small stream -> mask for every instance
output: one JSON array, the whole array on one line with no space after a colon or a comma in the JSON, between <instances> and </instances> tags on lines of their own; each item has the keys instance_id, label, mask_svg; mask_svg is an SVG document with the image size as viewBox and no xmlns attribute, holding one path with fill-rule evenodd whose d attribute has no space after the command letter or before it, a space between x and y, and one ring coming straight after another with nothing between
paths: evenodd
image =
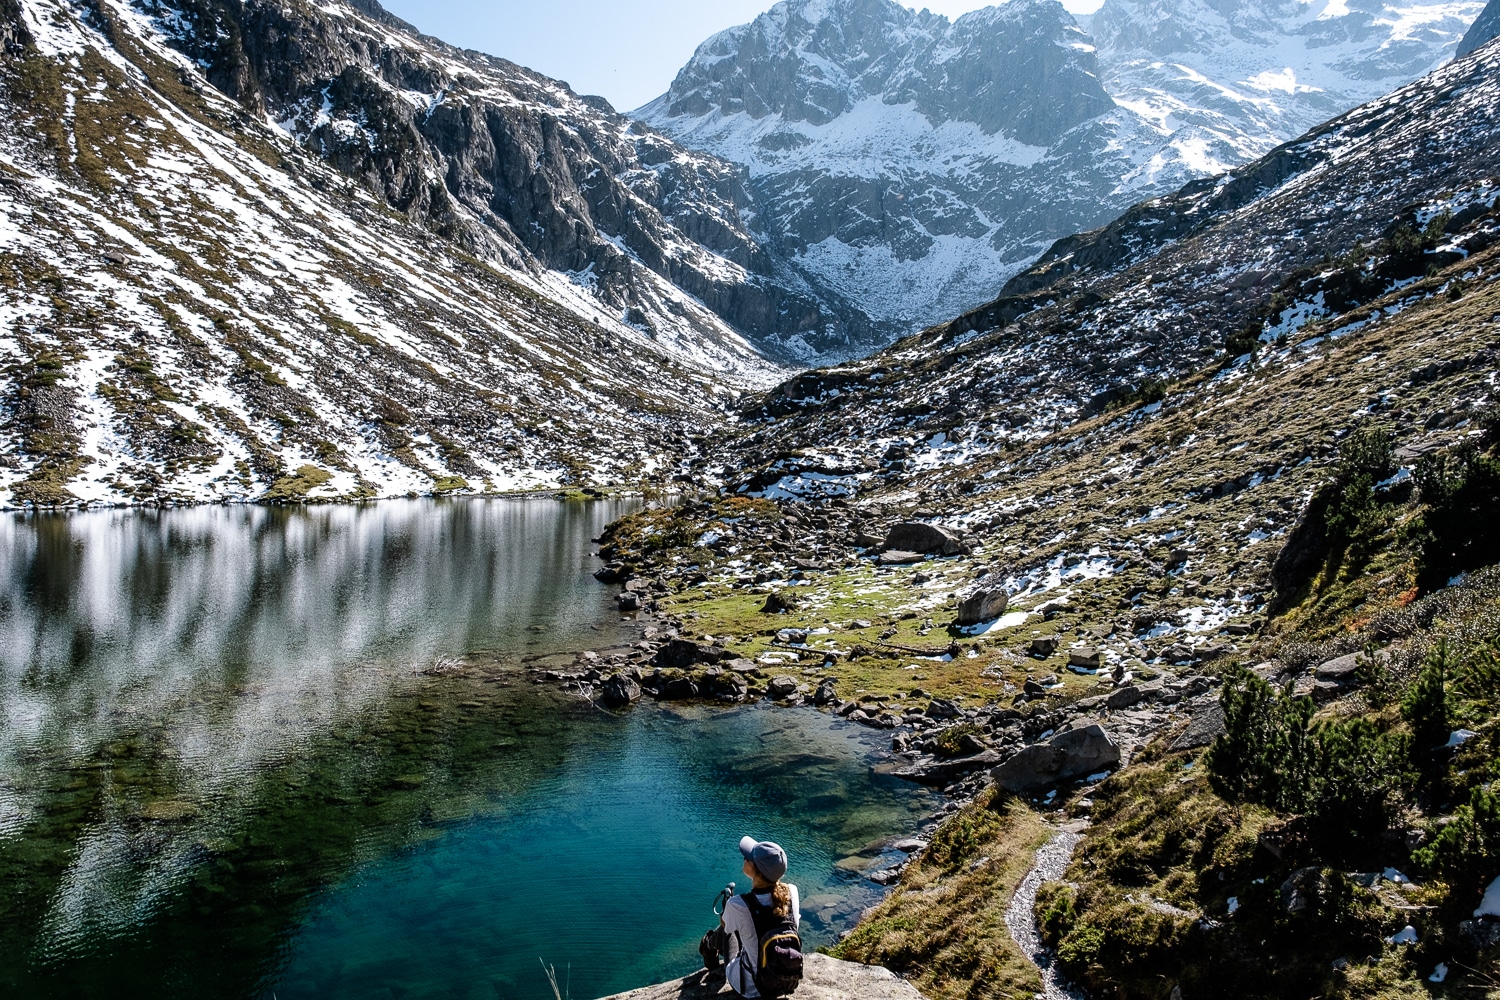
<instances>
[{"instance_id":1,"label":"small stream","mask_svg":"<svg viewBox=\"0 0 1500 1000\"><path fill-rule=\"evenodd\" d=\"M740 872L735 843L746 833L785 844L802 894L809 945L832 942L882 891L859 875L893 835L910 832L939 804L931 792L872 772L884 735L810 709L644 705L618 716L530 680L527 665L637 642L644 626L615 612L612 589L592 580L592 539L629 504L477 499L294 509L229 507L0 517L0 996L243 998L471 997L542 1000L551 996L538 959L554 964L575 998L603 995L692 972L714 892Z\"/></svg>"},{"instance_id":2,"label":"small stream","mask_svg":"<svg viewBox=\"0 0 1500 1000\"><path fill-rule=\"evenodd\" d=\"M1043 945L1034 912L1037 894L1042 884L1060 879L1070 863L1073 853L1083 834L1070 830L1059 830L1036 854L1033 866L1014 894L1005 914L1006 923L1012 937L1041 973L1044 991L1037 995L1048 1000L1085 1000L1083 994L1075 990L1062 979L1055 965L1054 957Z\"/></svg>"}]
</instances>

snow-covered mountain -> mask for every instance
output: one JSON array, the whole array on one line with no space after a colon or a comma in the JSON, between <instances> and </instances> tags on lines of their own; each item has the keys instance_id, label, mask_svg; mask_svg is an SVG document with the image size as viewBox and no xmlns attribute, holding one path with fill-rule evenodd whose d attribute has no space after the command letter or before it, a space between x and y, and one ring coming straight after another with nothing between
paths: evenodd
<instances>
[{"instance_id":1,"label":"snow-covered mountain","mask_svg":"<svg viewBox=\"0 0 1500 1000\"><path fill-rule=\"evenodd\" d=\"M1500 0L1490 0L1479 17L1472 25L1458 47L1457 54L1460 57L1470 54L1488 42L1500 36Z\"/></svg>"},{"instance_id":2,"label":"snow-covered mountain","mask_svg":"<svg viewBox=\"0 0 1500 1000\"><path fill-rule=\"evenodd\" d=\"M762 220L777 248L815 280L864 308L877 324L921 328L988 299L1059 237L1106 223L1131 204L1253 159L1313 125L1416 78L1445 61L1483 6L1478 0L1400 4L1351 0L1111 0L1082 26L1054 0L1016 0L950 20L887 0L785 0L754 21L706 40L666 94L634 114L686 145L747 165Z\"/></svg>"},{"instance_id":3,"label":"snow-covered mountain","mask_svg":"<svg viewBox=\"0 0 1500 1000\"><path fill-rule=\"evenodd\" d=\"M689 434L715 426L735 392L771 379L777 370L740 331L755 330L772 349L783 339L837 335L844 326L789 268L762 248L740 171L710 156L691 153L545 77L422 37L369 2L166 0L0 0L0 503L173 502L278 496L353 497L629 480L682 453Z\"/></svg>"}]
</instances>

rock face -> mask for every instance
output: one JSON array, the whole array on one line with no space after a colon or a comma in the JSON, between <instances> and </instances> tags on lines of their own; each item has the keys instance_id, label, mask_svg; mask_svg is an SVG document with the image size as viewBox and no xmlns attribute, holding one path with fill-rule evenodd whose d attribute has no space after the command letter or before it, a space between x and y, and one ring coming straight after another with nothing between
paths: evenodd
<instances>
[{"instance_id":1,"label":"rock face","mask_svg":"<svg viewBox=\"0 0 1500 1000\"><path fill-rule=\"evenodd\" d=\"M1456 52L1457 58L1470 54L1500 35L1500 0L1490 0L1478 18L1473 24L1458 46Z\"/></svg>"},{"instance_id":2,"label":"rock face","mask_svg":"<svg viewBox=\"0 0 1500 1000\"><path fill-rule=\"evenodd\" d=\"M841 336L844 324L744 220L754 217L753 203L737 168L709 156L695 155L615 114L605 101L580 98L559 83L497 58L462 51L423 36L369 0L347 7L297 3L142 0L169 44L203 66L208 81L255 115L268 115L300 144L374 192L391 207L461 240L567 275L611 317L665 335L706 318L671 308L671 286L695 298L733 328L762 336L773 354L783 342Z\"/></svg>"},{"instance_id":3,"label":"rock face","mask_svg":"<svg viewBox=\"0 0 1500 1000\"><path fill-rule=\"evenodd\" d=\"M1122 760L1119 748L1100 725L1093 724L1058 734L1047 741L1026 747L991 772L998 786L1015 793L1025 793L1053 787L1063 782L1115 767Z\"/></svg>"},{"instance_id":4,"label":"rock face","mask_svg":"<svg viewBox=\"0 0 1500 1000\"><path fill-rule=\"evenodd\" d=\"M1453 4L1421 0L1414 6L1305 4L1294 0L1109 0L1090 20L1092 39L1055 1L1020 0L972 12L954 21L887 0L785 0L752 22L707 39L663 96L634 113L679 141L745 165L768 233L807 274L862 306L878 326L910 331L982 303L1055 239L1102 224L1133 203L1254 159L1317 123L1415 79L1445 61L1483 4L1475 0Z\"/></svg>"},{"instance_id":5,"label":"rock face","mask_svg":"<svg viewBox=\"0 0 1500 1000\"><path fill-rule=\"evenodd\" d=\"M804 955L804 978L791 1000L925 1000L912 985L884 968L840 961L818 953L809 952ZM732 998L736 995L723 980L723 976L700 971L682 979L613 996L603 1000L705 1000L716 997Z\"/></svg>"}]
</instances>

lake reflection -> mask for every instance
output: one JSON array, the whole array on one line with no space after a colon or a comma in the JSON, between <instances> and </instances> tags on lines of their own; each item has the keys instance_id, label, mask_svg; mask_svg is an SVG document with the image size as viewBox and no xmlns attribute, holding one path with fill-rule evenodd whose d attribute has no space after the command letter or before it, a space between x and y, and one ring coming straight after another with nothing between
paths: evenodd
<instances>
[{"instance_id":1,"label":"lake reflection","mask_svg":"<svg viewBox=\"0 0 1500 1000\"><path fill-rule=\"evenodd\" d=\"M634 642L641 627L615 614L611 589L592 580L591 538L629 507L622 503L567 504L550 501L406 501L308 509L224 508L20 516L0 520L0 948L0 996L327 997L472 995L546 998L538 953L576 965L575 988L623 986L687 969L706 906L739 832L776 831L794 848L814 935L831 936L875 891L835 862L913 824L933 803L927 793L869 773L878 736L815 712L635 710L621 718L527 680L522 658ZM649 858L660 895L631 902L608 887L619 871L609 845ZM641 933L601 947L611 925L639 919Z\"/></svg>"}]
</instances>

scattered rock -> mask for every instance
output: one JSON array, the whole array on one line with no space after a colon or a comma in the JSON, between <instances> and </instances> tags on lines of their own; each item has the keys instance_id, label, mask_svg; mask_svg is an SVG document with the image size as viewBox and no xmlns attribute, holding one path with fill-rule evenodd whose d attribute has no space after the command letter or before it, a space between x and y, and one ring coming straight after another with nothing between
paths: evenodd
<instances>
[{"instance_id":1,"label":"scattered rock","mask_svg":"<svg viewBox=\"0 0 1500 1000\"><path fill-rule=\"evenodd\" d=\"M878 559L879 565L906 565L924 561L927 557L921 553L899 550L891 550L881 554Z\"/></svg>"},{"instance_id":2,"label":"scattered rock","mask_svg":"<svg viewBox=\"0 0 1500 1000\"><path fill-rule=\"evenodd\" d=\"M1026 747L994 770L992 774L998 786L1013 792L1030 792L1053 786L1061 782L1112 768L1122 760L1119 748L1098 723L1060 733L1045 742Z\"/></svg>"}]
</instances>

